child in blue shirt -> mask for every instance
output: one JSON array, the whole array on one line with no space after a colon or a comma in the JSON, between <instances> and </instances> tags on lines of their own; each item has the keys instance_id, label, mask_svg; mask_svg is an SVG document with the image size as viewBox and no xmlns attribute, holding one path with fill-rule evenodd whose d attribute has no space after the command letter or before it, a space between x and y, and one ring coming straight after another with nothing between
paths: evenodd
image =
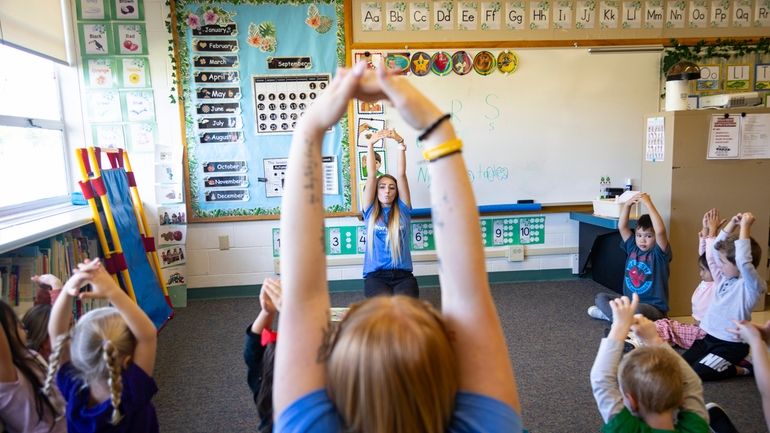
<instances>
[{"instance_id":1,"label":"child in blue shirt","mask_svg":"<svg viewBox=\"0 0 770 433\"><path fill-rule=\"evenodd\" d=\"M638 193L623 204L618 223L618 228L623 241L621 247L627 254L624 274L623 295L629 297L635 293L639 296L638 312L653 321L664 318L669 309L668 304L668 290L669 266L672 256L664 222L654 205L649 195L645 193ZM588 314L595 319L610 320L612 316L609 302L621 296L615 293L600 293L596 295L594 306L589 307ZM632 231L628 225L630 208L640 201L649 209L649 214L642 215L637 221L636 231Z\"/></svg>"},{"instance_id":2,"label":"child in blue shirt","mask_svg":"<svg viewBox=\"0 0 770 433\"><path fill-rule=\"evenodd\" d=\"M281 229L282 237L281 262L283 294L280 329L281 342L276 346L274 393L277 432L328 432L359 431L389 433L397 431L433 433L456 432L521 433L520 407L514 371L489 287L481 242L479 215L453 126L437 107L403 77L389 73L382 64L374 71L366 71L366 63L360 62L351 69L340 69L332 82L301 119L292 139L282 207ZM341 119L353 97L366 101L388 100L408 124L420 131L431 178L432 211L442 287L442 313L409 296L377 296L351 308L334 332L329 331L329 300L323 239L324 217L321 189L321 146L325 131Z\"/></svg>"},{"instance_id":3,"label":"child in blue shirt","mask_svg":"<svg viewBox=\"0 0 770 433\"><path fill-rule=\"evenodd\" d=\"M158 390L152 375L156 356L157 338L156 328L146 315L115 282L98 259L82 262L65 285L52 310L48 331L53 344L53 351L43 392L50 393L54 379L67 403L66 411L68 433L114 432L153 433L159 431L157 416L151 400ZM72 302L75 297L82 299L105 298L114 306L92 310L80 318L73 329L69 330L72 313ZM78 292L88 282L93 289L89 292Z\"/></svg>"}]
</instances>

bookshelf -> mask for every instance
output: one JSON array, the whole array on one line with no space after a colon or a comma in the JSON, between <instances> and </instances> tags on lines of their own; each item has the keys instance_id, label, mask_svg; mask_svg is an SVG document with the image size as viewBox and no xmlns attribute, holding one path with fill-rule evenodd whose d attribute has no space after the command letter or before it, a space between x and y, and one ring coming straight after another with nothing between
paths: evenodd
<instances>
[{"instance_id":1,"label":"bookshelf","mask_svg":"<svg viewBox=\"0 0 770 433\"><path fill-rule=\"evenodd\" d=\"M0 298L13 307L17 314L21 315L33 306L33 301L37 287L30 279L34 275L50 273L57 276L63 283L70 277L72 268L87 257L97 257L101 255L95 228L91 219L78 218L74 215L68 215L64 224L58 225L51 221L50 217L5 227L0 232L0 277ZM75 301L72 306L76 317L94 308L101 306L104 302L85 302ZM45 228L34 230L34 225L45 224Z\"/></svg>"},{"instance_id":2,"label":"bookshelf","mask_svg":"<svg viewBox=\"0 0 770 433\"><path fill-rule=\"evenodd\" d=\"M64 206L51 211L14 219L7 222L0 222L0 255L16 249L89 224L93 222L93 218L90 208L85 206Z\"/></svg>"}]
</instances>

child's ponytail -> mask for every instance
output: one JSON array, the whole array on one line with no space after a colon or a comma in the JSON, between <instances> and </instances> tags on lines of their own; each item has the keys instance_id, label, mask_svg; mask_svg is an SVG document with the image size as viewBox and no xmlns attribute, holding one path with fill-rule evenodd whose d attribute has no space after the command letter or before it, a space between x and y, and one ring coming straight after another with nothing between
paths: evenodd
<instances>
[{"instance_id":1,"label":"child's ponytail","mask_svg":"<svg viewBox=\"0 0 770 433\"><path fill-rule=\"evenodd\" d=\"M55 387L54 383L57 372L60 366L60 359L62 350L71 337L70 333L66 333L57 337L48 361L48 369L42 390L44 394L48 397L49 401L54 401L54 389ZM63 407L56 408L63 411Z\"/></svg>"},{"instance_id":2,"label":"child's ponytail","mask_svg":"<svg viewBox=\"0 0 770 433\"><path fill-rule=\"evenodd\" d=\"M103 358L108 370L108 377L107 381L110 392L113 409L111 424L116 426L124 416L120 413L119 407L121 400L121 395L123 387L121 374L122 370L120 355L118 351L110 340L105 340L102 346L103 354Z\"/></svg>"}]
</instances>

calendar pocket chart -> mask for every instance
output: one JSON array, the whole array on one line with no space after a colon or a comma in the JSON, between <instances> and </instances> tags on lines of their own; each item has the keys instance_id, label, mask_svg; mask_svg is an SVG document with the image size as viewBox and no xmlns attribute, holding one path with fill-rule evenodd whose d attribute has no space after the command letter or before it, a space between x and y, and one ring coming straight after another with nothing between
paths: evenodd
<instances>
[{"instance_id":1,"label":"calendar pocket chart","mask_svg":"<svg viewBox=\"0 0 770 433\"><path fill-rule=\"evenodd\" d=\"M328 85L330 81L330 74L319 75L265 76L256 76L252 78L253 84L253 93L255 98L257 131L260 134L288 134L294 131L296 123L309 106Z\"/></svg>"},{"instance_id":2,"label":"calendar pocket chart","mask_svg":"<svg viewBox=\"0 0 770 433\"><path fill-rule=\"evenodd\" d=\"M184 184L189 190L190 222L242 219L278 218L292 135L303 115L329 86L338 67L346 65L344 0L297 0L289 3L263 0L226 0L214 3L206 0L176 0L172 28L174 33L179 99L184 105L184 115L181 127L187 164ZM321 145L324 207L328 214L349 215L352 210L352 166L347 114L324 134ZM125 31L112 28L107 30L127 35ZM308 20L309 16L318 16L319 20Z\"/></svg>"}]
</instances>

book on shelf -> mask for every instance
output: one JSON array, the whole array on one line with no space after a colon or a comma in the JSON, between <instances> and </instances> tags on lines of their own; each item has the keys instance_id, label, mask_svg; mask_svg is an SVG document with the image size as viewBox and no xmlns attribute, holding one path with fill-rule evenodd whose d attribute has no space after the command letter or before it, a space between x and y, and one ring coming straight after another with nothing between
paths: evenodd
<instances>
[{"instance_id":1,"label":"book on shelf","mask_svg":"<svg viewBox=\"0 0 770 433\"><path fill-rule=\"evenodd\" d=\"M52 237L36 244L25 246L4 254L0 258L0 295L4 301L13 307L20 315L33 306L34 298L37 287L30 279L35 275L52 274L65 283L70 276L73 268L87 258L99 257L98 242L92 237L88 237L84 231L78 229ZM89 300L85 301L75 300L73 304L73 311L76 318L95 308L107 305L107 300Z\"/></svg>"}]
</instances>

